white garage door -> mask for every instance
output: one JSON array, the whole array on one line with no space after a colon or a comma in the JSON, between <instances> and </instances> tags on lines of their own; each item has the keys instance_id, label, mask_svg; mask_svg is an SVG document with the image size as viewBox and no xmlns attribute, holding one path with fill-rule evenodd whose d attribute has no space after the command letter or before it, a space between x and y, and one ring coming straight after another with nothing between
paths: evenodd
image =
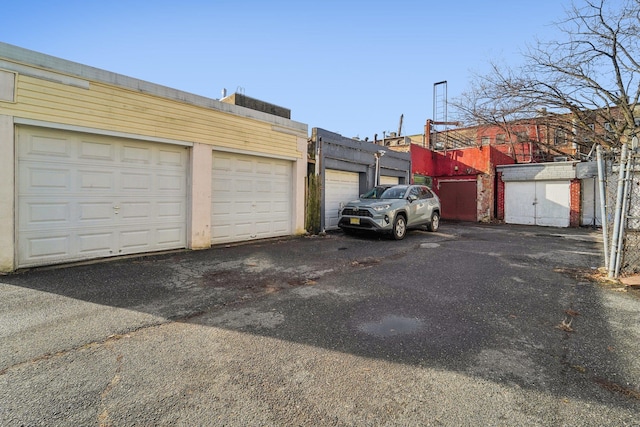
<instances>
[{"instance_id":1,"label":"white garage door","mask_svg":"<svg viewBox=\"0 0 640 427\"><path fill-rule=\"evenodd\" d=\"M545 226L568 227L570 222L570 183L566 181L526 181L522 182L505 182L505 222L513 224L537 225Z\"/></svg>"},{"instance_id":2,"label":"white garage door","mask_svg":"<svg viewBox=\"0 0 640 427\"><path fill-rule=\"evenodd\" d=\"M341 204L359 198L359 174L357 173L326 169L325 172L325 230L337 229L339 212Z\"/></svg>"},{"instance_id":3,"label":"white garage door","mask_svg":"<svg viewBox=\"0 0 640 427\"><path fill-rule=\"evenodd\" d=\"M399 179L398 177L386 176L380 176L380 184L385 185L398 185L399 181Z\"/></svg>"},{"instance_id":4,"label":"white garage door","mask_svg":"<svg viewBox=\"0 0 640 427\"><path fill-rule=\"evenodd\" d=\"M216 244L290 235L292 231L292 162L285 160L214 151L213 156L212 187L212 243Z\"/></svg>"},{"instance_id":5,"label":"white garage door","mask_svg":"<svg viewBox=\"0 0 640 427\"><path fill-rule=\"evenodd\" d=\"M17 225L18 267L24 267L119 255L186 247L186 185L188 150L184 147L41 128L19 127L17 131Z\"/></svg>"}]
</instances>

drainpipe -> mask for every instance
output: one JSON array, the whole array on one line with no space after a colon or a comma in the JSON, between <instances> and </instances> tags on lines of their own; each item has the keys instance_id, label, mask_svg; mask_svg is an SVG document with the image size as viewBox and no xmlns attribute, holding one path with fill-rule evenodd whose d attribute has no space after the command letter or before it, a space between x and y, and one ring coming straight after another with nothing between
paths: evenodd
<instances>
[{"instance_id":1,"label":"drainpipe","mask_svg":"<svg viewBox=\"0 0 640 427\"><path fill-rule=\"evenodd\" d=\"M627 161L625 179L624 184L622 208L620 222L620 227L616 260L615 265L614 277L618 278L620 271L623 246L625 233L629 199L630 199L629 187L630 187L632 163L633 158L632 153L629 153L627 157Z\"/></svg>"},{"instance_id":2,"label":"drainpipe","mask_svg":"<svg viewBox=\"0 0 640 427\"><path fill-rule=\"evenodd\" d=\"M601 218L603 239L605 268L608 270L609 266L608 247L608 227L606 213L606 205L604 161L602 152L602 148L599 144L596 149L598 173L598 179L600 200Z\"/></svg>"},{"instance_id":3,"label":"drainpipe","mask_svg":"<svg viewBox=\"0 0 640 427\"><path fill-rule=\"evenodd\" d=\"M320 196L320 233L325 233L325 181L324 154L322 136L318 136L317 147L317 156L316 163L317 167L316 170L319 174L318 184L319 188Z\"/></svg>"},{"instance_id":4,"label":"drainpipe","mask_svg":"<svg viewBox=\"0 0 640 427\"><path fill-rule=\"evenodd\" d=\"M626 144L623 143L620 161L620 165L616 201L616 208L614 216L614 220L613 239L611 247L609 268L608 273L608 278L614 278L616 266L614 265L617 258L618 241L620 232L620 219L622 210L623 194L624 187L625 167L628 149Z\"/></svg>"}]
</instances>

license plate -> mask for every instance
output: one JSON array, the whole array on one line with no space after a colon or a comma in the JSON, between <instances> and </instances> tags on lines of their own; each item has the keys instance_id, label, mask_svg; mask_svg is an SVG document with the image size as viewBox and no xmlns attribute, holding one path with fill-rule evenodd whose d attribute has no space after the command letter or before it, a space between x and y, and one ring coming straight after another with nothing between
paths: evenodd
<instances>
[{"instance_id":1,"label":"license plate","mask_svg":"<svg viewBox=\"0 0 640 427\"><path fill-rule=\"evenodd\" d=\"M360 218L352 218L354 217L350 218L350 224L353 225L360 225Z\"/></svg>"}]
</instances>

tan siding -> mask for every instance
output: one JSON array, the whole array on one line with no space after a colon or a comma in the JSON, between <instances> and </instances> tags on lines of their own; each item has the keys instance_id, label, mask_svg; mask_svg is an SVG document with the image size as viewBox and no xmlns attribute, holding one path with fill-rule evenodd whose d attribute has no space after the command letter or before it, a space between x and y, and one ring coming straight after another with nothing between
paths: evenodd
<instances>
[{"instance_id":1,"label":"tan siding","mask_svg":"<svg viewBox=\"0 0 640 427\"><path fill-rule=\"evenodd\" d=\"M300 158L303 154L296 150L296 136L273 131L270 123L192 105L99 83L91 83L89 90L19 75L16 104L0 104L0 113L26 118L149 136L204 143L217 146Z\"/></svg>"}]
</instances>

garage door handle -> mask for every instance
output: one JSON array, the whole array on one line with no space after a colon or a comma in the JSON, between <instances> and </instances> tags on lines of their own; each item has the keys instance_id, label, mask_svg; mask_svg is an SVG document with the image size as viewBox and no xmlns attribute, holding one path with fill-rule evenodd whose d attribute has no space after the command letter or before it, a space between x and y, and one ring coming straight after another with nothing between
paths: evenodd
<instances>
[{"instance_id":1,"label":"garage door handle","mask_svg":"<svg viewBox=\"0 0 640 427\"><path fill-rule=\"evenodd\" d=\"M116 214L116 216L119 212L120 207L118 206L114 206L114 214Z\"/></svg>"}]
</instances>

